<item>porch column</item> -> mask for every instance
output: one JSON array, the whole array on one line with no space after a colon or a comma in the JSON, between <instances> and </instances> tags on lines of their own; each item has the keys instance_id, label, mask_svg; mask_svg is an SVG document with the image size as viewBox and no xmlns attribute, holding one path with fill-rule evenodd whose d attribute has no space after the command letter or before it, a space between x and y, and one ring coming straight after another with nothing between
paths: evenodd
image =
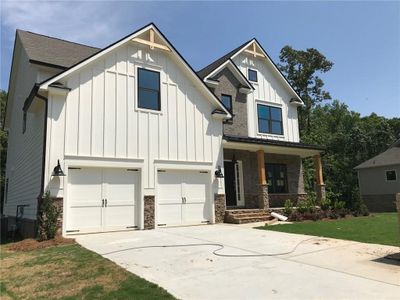
<instances>
[{"instance_id":1,"label":"porch column","mask_svg":"<svg viewBox=\"0 0 400 300\"><path fill-rule=\"evenodd\" d=\"M320 202L321 200L326 198L326 194L325 185L323 179L323 175L321 158L320 154L314 156L315 177L316 181L316 187L317 201Z\"/></svg>"},{"instance_id":2,"label":"porch column","mask_svg":"<svg viewBox=\"0 0 400 300\"><path fill-rule=\"evenodd\" d=\"M258 169L259 183L259 189L258 193L259 207L261 209L269 209L269 208L268 186L266 180L265 165L264 154L264 150L259 150L256 152L257 156Z\"/></svg>"}]
</instances>

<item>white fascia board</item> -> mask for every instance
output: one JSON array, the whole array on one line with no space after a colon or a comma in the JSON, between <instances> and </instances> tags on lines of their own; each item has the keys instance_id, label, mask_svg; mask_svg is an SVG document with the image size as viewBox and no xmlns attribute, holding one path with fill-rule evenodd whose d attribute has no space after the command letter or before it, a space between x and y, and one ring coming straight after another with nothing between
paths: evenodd
<instances>
[{"instance_id":1,"label":"white fascia board","mask_svg":"<svg viewBox=\"0 0 400 300\"><path fill-rule=\"evenodd\" d=\"M248 82L246 78L238 68L236 67L231 59L228 59L227 61L222 64L217 68L214 70L204 78L204 81L209 83L209 79L210 81L212 77L217 74L226 67L228 67L231 72L237 75L236 77L239 81L247 86L248 86L249 89L254 90L254 87Z\"/></svg>"},{"instance_id":2,"label":"white fascia board","mask_svg":"<svg viewBox=\"0 0 400 300\"><path fill-rule=\"evenodd\" d=\"M239 50L234 54L230 58L233 59L253 43L257 43L256 44L261 51L265 57L267 61L273 68L276 72L281 80L282 80L284 84L296 97L303 104L304 104L303 100L301 98L297 93L292 87L287 80L276 66L274 62L271 60L269 56L264 50L261 46L256 39L252 39L250 42L245 45Z\"/></svg>"},{"instance_id":3,"label":"white fascia board","mask_svg":"<svg viewBox=\"0 0 400 300\"><path fill-rule=\"evenodd\" d=\"M225 108L211 91L207 88L205 84L188 64L169 42L157 28L154 24L150 24L132 34L109 46L85 60L77 64L71 68L55 76L40 84L40 88L38 89L47 90L49 85L67 76L73 72L81 68L102 56L112 51L125 43L129 42L136 37L147 31L151 29L155 31L158 35L161 40L169 47L171 51L179 60L190 74L192 74L193 79L199 84L200 88L204 89L206 94L209 98L211 102L221 109L226 112L228 118L232 117L229 111Z\"/></svg>"},{"instance_id":4,"label":"white fascia board","mask_svg":"<svg viewBox=\"0 0 400 300\"><path fill-rule=\"evenodd\" d=\"M71 68L70 68L56 76L51 78L44 82L40 84L40 89L47 90L50 84L56 82L88 64L102 56L114 50L114 49L131 40L135 37L150 29L152 25L150 25L146 27L135 33L128 36L120 41L109 47L99 52L87 59L82 61Z\"/></svg>"},{"instance_id":5,"label":"white fascia board","mask_svg":"<svg viewBox=\"0 0 400 300\"><path fill-rule=\"evenodd\" d=\"M231 118L232 116L231 114L219 100L209 89L205 84L201 78L195 72L183 58L169 42L164 36L157 28L153 27L153 28L158 34L161 40L165 43L170 47L171 51L179 60L183 65L187 71L191 74L195 82L197 82L202 89L203 87L206 93L209 97L212 103L213 103L219 108L223 110L226 114L226 118Z\"/></svg>"}]
</instances>

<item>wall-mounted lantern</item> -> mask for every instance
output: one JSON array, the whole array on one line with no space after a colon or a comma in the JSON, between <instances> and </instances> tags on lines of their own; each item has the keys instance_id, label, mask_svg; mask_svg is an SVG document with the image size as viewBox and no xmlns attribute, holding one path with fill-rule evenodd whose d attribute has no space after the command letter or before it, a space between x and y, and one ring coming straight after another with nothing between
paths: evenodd
<instances>
[{"instance_id":1,"label":"wall-mounted lantern","mask_svg":"<svg viewBox=\"0 0 400 300\"><path fill-rule=\"evenodd\" d=\"M59 159L58 162L56 166L54 167L53 171L52 176L57 177L66 176L63 171L60 164Z\"/></svg>"},{"instance_id":2,"label":"wall-mounted lantern","mask_svg":"<svg viewBox=\"0 0 400 300\"><path fill-rule=\"evenodd\" d=\"M221 166L218 165L218 167L216 171L215 172L215 177L218 178L224 178L224 176L221 169Z\"/></svg>"}]
</instances>

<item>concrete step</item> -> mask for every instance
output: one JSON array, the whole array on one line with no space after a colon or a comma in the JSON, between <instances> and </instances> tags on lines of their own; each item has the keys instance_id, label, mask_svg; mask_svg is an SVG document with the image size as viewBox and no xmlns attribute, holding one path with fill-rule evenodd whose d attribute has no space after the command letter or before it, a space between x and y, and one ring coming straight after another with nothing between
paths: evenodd
<instances>
[{"instance_id":1,"label":"concrete step","mask_svg":"<svg viewBox=\"0 0 400 300\"><path fill-rule=\"evenodd\" d=\"M233 220L233 223L236 224L254 223L259 222L265 222L269 220L270 219L269 216L266 216L262 217L251 217L236 219Z\"/></svg>"},{"instance_id":2,"label":"concrete step","mask_svg":"<svg viewBox=\"0 0 400 300\"><path fill-rule=\"evenodd\" d=\"M225 213L225 222L227 223L240 224L258 222L267 221L271 219L272 218L268 212L262 209L237 209L233 210L227 210Z\"/></svg>"},{"instance_id":3,"label":"concrete step","mask_svg":"<svg viewBox=\"0 0 400 300\"><path fill-rule=\"evenodd\" d=\"M256 213L267 212L263 209L230 209L232 210L228 209L227 208L226 212L232 214L250 213Z\"/></svg>"}]
</instances>

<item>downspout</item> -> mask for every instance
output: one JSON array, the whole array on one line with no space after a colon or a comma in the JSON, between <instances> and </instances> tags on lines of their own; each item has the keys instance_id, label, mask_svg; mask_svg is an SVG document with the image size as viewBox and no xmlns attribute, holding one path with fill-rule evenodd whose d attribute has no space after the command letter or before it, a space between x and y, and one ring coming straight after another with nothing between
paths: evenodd
<instances>
[{"instance_id":1,"label":"downspout","mask_svg":"<svg viewBox=\"0 0 400 300\"><path fill-rule=\"evenodd\" d=\"M44 184L45 172L46 152L47 137L47 133L48 105L48 98L38 94L34 95L45 102L45 107L44 126L43 146L42 155L42 165L41 184L41 189L38 198L42 197L44 193Z\"/></svg>"}]
</instances>

